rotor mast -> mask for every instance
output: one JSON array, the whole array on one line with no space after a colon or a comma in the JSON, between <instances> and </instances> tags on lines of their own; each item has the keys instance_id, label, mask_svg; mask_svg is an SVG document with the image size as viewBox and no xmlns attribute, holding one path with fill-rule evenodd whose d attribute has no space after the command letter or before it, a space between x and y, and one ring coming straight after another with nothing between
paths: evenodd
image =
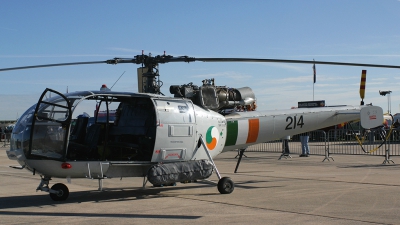
<instances>
[{"instance_id":1,"label":"rotor mast","mask_svg":"<svg viewBox=\"0 0 400 225\"><path fill-rule=\"evenodd\" d=\"M163 83L159 79L160 74L159 73L158 66L160 63L177 62L188 62L195 61L195 58L185 56L179 57L174 57L170 55L163 54L163 55L152 56L150 52L149 56L142 53L142 55L138 55L133 58L129 59L120 58L116 58L105 61L109 64L128 63L140 64L143 66L138 69L138 76L142 76L141 77L138 82L142 82L139 85L139 92L144 93L162 94L161 89Z\"/></svg>"}]
</instances>

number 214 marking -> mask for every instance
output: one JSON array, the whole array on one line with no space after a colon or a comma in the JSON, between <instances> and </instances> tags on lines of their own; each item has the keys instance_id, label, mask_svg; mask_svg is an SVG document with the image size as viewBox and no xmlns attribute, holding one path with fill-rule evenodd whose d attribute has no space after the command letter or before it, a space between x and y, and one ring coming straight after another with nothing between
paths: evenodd
<instances>
[{"instance_id":1,"label":"number 214 marking","mask_svg":"<svg viewBox=\"0 0 400 225\"><path fill-rule=\"evenodd\" d=\"M304 124L303 119L303 115L301 115L298 119L298 121L296 116L289 116L286 118L286 122L288 122L287 126L286 126L285 130L296 129L296 126L300 126L301 129Z\"/></svg>"}]
</instances>

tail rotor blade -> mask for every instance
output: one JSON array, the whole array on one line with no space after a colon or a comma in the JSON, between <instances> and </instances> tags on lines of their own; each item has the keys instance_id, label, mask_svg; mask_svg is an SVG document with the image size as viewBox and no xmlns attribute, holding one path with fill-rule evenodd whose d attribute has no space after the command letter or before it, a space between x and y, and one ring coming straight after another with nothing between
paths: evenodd
<instances>
[{"instance_id":1,"label":"tail rotor blade","mask_svg":"<svg viewBox=\"0 0 400 225\"><path fill-rule=\"evenodd\" d=\"M365 94L366 80L366 70L362 70L360 85L359 94L360 92L360 98L362 99L361 101L361 105L364 105L364 103L363 99L365 98Z\"/></svg>"}]
</instances>

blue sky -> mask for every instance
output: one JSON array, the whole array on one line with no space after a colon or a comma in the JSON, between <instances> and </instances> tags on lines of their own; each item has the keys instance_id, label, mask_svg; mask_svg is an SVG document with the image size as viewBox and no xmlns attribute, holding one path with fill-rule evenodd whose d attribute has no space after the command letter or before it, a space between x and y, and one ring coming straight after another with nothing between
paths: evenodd
<instances>
[{"instance_id":1,"label":"blue sky","mask_svg":"<svg viewBox=\"0 0 400 225\"><path fill-rule=\"evenodd\" d=\"M142 51L156 55L165 53L175 56L187 55L194 57L241 57L291 59L400 65L400 0L337 0L229 1L158 1L27 1L2 1L0 12L0 68L54 63L107 60L116 57L133 57ZM162 93L169 95L169 85L192 83L200 85L203 79L215 78L217 85L237 88L247 86L252 88L255 93L260 110L275 109L288 109L301 101L325 99L327 105L359 105L359 88L361 69L367 69L366 102L381 106L387 112L389 99L379 95L378 90L391 90L391 114L400 112L400 70L392 69L317 65L317 81L314 86L313 97L312 65L265 63L213 63L195 62L191 63L170 63L160 65L160 78L163 82ZM0 120L16 118L35 102L46 87L61 91L97 90L104 83L111 86L124 71L125 73L112 89L120 91L137 91L136 65L98 65L90 65L48 68L0 72Z\"/></svg>"}]
</instances>

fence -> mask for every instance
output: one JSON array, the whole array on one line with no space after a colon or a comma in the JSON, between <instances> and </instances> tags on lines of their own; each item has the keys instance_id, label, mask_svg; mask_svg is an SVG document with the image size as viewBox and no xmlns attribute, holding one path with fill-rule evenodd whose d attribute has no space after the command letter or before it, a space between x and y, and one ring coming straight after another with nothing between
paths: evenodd
<instances>
[{"instance_id":1,"label":"fence","mask_svg":"<svg viewBox=\"0 0 400 225\"><path fill-rule=\"evenodd\" d=\"M400 130L393 130L386 143L384 141L386 134L388 134L389 130L384 130L380 129L365 131L345 129L336 129L327 131L320 130L309 132L309 143L310 153L315 155L344 154L355 155L360 154L364 154L384 156L388 153L386 150L390 149L389 154L392 156L400 156ZM282 152L282 139L259 144L248 147L247 152ZM291 154L301 154L301 145L298 134L289 139L289 148Z\"/></svg>"},{"instance_id":2,"label":"fence","mask_svg":"<svg viewBox=\"0 0 400 225\"><path fill-rule=\"evenodd\" d=\"M316 130L318 131L309 132L309 147L312 154L317 154L324 155L328 145L325 132L321 130ZM282 152L282 140L269 141L271 142L262 143L250 146L246 150L246 152ZM298 135L295 135L290 138L289 143L290 154L301 154L301 145L300 140Z\"/></svg>"}]
</instances>

